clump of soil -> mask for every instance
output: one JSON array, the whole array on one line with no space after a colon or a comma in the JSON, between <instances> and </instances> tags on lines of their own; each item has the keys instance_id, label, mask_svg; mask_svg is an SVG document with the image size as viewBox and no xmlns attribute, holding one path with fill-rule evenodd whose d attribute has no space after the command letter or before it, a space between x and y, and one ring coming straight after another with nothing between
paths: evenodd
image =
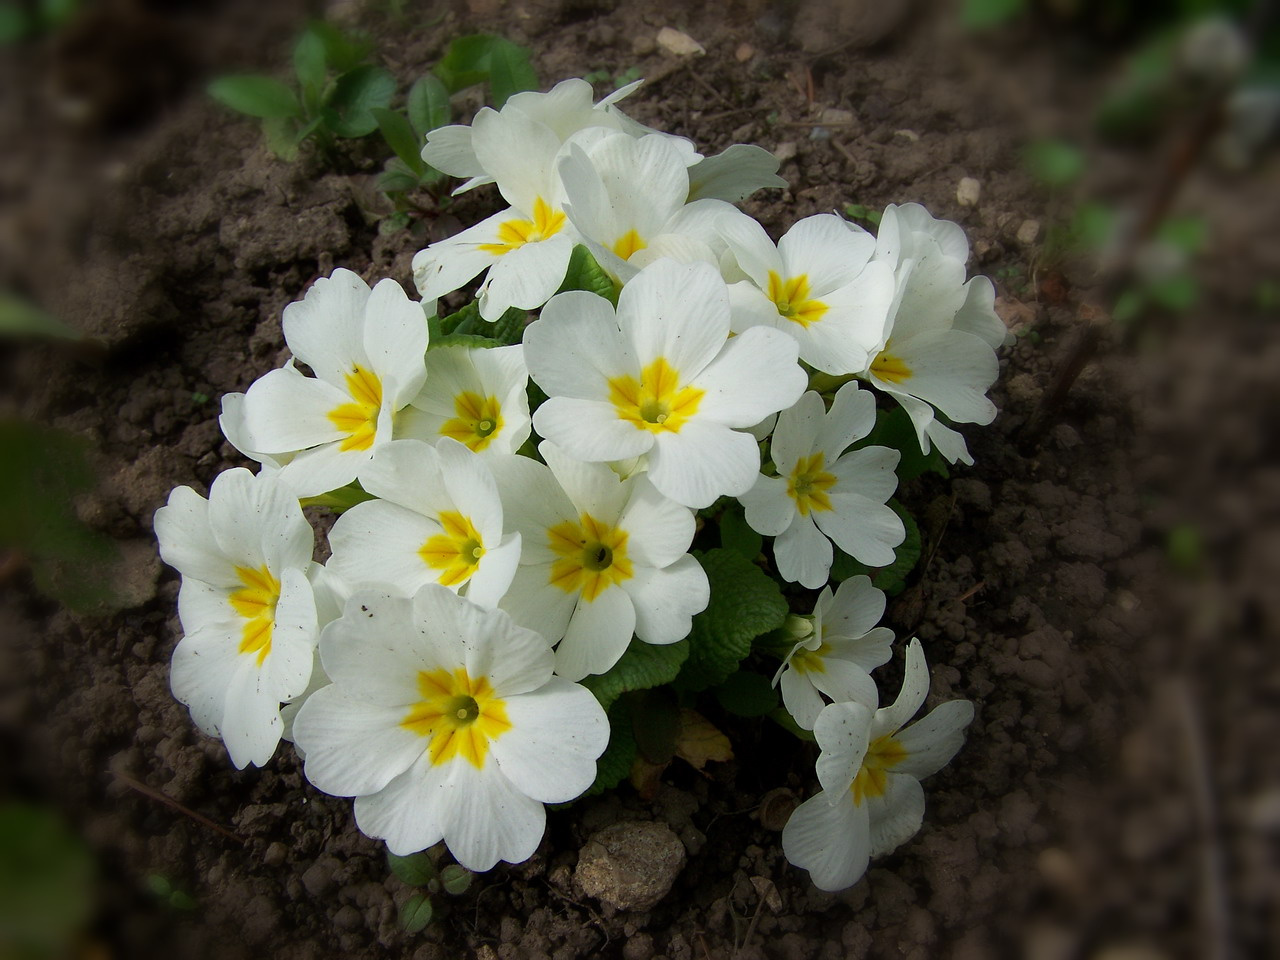
<instances>
[{"instance_id":1,"label":"clump of soil","mask_svg":"<svg viewBox=\"0 0 1280 960\"><path fill-rule=\"evenodd\" d=\"M535 0L516 7L476 0L453 8L408 4L400 22L375 5L356 13L405 85L437 59L451 37L483 29L531 46L543 81L637 68L650 82L626 104L636 119L691 138L707 153L751 141L778 153L791 188L761 193L745 205L775 236L810 213L915 200L966 227L975 253L970 268L997 277L1001 313L1019 338L1002 352L995 425L966 431L978 464L903 489L925 532L927 560L888 612L898 637L920 636L933 669L933 698L971 698L979 709L963 752L928 783L925 829L842 895L820 893L781 856L776 787L803 798L814 789L813 753L767 722L724 719L739 759L698 773L671 767L652 802L625 788L550 814L548 835L531 861L487 873L422 935L401 932L396 910L413 892L388 873L382 847L356 831L349 802L310 789L290 748L263 769L233 770L220 743L202 737L167 690L168 659L178 638L177 577L155 557L150 518L176 484L204 489L219 471L244 463L217 429L218 400L284 361L280 309L337 264L412 287L408 262L417 248L491 212L492 198L475 194L432 208L416 235L379 233L357 200L382 161L379 147L354 148L341 171L268 158L256 126L205 100L195 80L205 68L270 70L285 62L295 9L238 3L219 14L196 5L164 28L205 42L126 128L69 128L49 109L48 88L23 79L53 68L46 47L26 47L1 67L0 280L75 325L100 346L80 352L29 344L8 359L8 410L91 440L102 484L77 507L85 521L120 541L117 609L87 616L61 611L20 581L5 586L0 653L0 789L57 807L85 838L101 864L100 905L88 938L117 956L586 958L1125 957L1212 956L1222 943L1258 957L1273 943L1280 772L1265 762L1275 725L1257 707L1280 694L1273 529L1280 490L1275 469L1276 338L1247 296L1250 282L1280 264L1269 220L1213 172L1194 177L1188 195L1223 236L1205 283L1215 323L1169 317L1134 343L1113 343L1037 430L1028 427L1079 333L1078 294L1023 227L1052 214L1017 162L1025 132L1091 100L1092 81L1066 82L1083 56L1037 36L1018 46L956 37L950 6L918 3L909 18L858 16L876 5L846 0L829 22L818 4L624 5L588 0ZM608 849L590 838L639 821L679 840L686 862L662 900L610 901L581 876ZM655 43L662 26L678 27L702 43L706 56L677 59ZM1168 559L1167 534L1191 524L1204 549L1179 569ZM145 878L157 874L196 902L188 911L157 901ZM963 178L979 183L976 205L956 200Z\"/></svg>"}]
</instances>

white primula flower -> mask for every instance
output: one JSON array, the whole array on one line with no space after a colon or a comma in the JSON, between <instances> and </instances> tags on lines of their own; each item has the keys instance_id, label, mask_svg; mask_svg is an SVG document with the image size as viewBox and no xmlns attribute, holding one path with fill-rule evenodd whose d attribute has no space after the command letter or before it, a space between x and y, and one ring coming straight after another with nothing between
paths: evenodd
<instances>
[{"instance_id":1,"label":"white primula flower","mask_svg":"<svg viewBox=\"0 0 1280 960\"><path fill-rule=\"evenodd\" d=\"M382 445L358 475L363 489L381 499L358 503L337 519L329 536L332 554L327 566L339 579L351 584L382 582L410 595L424 584L434 582L461 593L482 606L494 607L509 585L520 556L520 535L503 533L503 507L486 461L455 440L443 437L435 447L414 439L398 440Z\"/></svg>"},{"instance_id":2,"label":"white primula flower","mask_svg":"<svg viewBox=\"0 0 1280 960\"><path fill-rule=\"evenodd\" d=\"M727 289L713 266L662 260L648 267L622 290L616 312L607 300L586 292L569 292L554 297L524 335L525 354L531 377L550 397L534 414L534 429L582 461L606 462L648 455L648 475L659 492L683 505L701 509L723 494L738 495L749 489L760 465L757 442L746 430L770 414L793 404L805 389L806 377L796 361L796 341L779 331L760 326L730 339Z\"/></svg>"},{"instance_id":3,"label":"white primula flower","mask_svg":"<svg viewBox=\"0 0 1280 960\"><path fill-rule=\"evenodd\" d=\"M587 130L595 134L622 132L637 138L658 132L627 117L615 104L634 92L644 81L634 81L593 104L594 90L584 79L565 79L547 93L528 91L512 95L498 112L484 107L475 117L481 129L490 124L499 132L498 142L510 152L535 164L545 163L568 139ZM786 187L786 181L776 175L779 163L771 153L755 145L734 144L716 157L702 158L687 139L661 133L672 142L690 169L689 201L710 197L735 202L763 187ZM491 143L483 132L477 141L475 126L449 125L428 133L422 159L450 176L471 178L454 191L455 195L499 178L505 154L496 157L487 151ZM555 140L516 141L515 133L521 120L534 122L554 134Z\"/></svg>"},{"instance_id":4,"label":"white primula flower","mask_svg":"<svg viewBox=\"0 0 1280 960\"><path fill-rule=\"evenodd\" d=\"M545 803L567 803L590 786L609 736L608 718L593 695L581 686L552 675L553 653L542 636L515 625L504 611L484 609L435 584L425 586L410 599L359 589L348 600L343 617L326 627L319 642L324 669L334 682L312 694L297 715L293 733L305 756L305 775L320 791L355 798L355 819L364 834L385 840L392 853L406 856L443 840L453 855L467 870L487 871L499 860L519 863L532 855L545 832Z\"/></svg>"},{"instance_id":5,"label":"white primula flower","mask_svg":"<svg viewBox=\"0 0 1280 960\"><path fill-rule=\"evenodd\" d=\"M889 661L894 634L888 628L876 626L885 612L885 595L865 576L855 576L842 582L834 595L829 586L823 589L815 606L810 634L801 637L788 655L774 679L775 685L780 682L784 705L801 728L811 730L826 702L823 695L836 702L857 701L875 708L878 695L869 671Z\"/></svg>"},{"instance_id":6,"label":"white primula flower","mask_svg":"<svg viewBox=\"0 0 1280 960\"><path fill-rule=\"evenodd\" d=\"M870 858L885 855L913 836L921 827L925 803L920 781L945 765L963 745L963 731L975 715L972 702L960 700L944 702L915 724L902 728L926 700L929 684L928 670L918 639L909 643L902 691L892 706L875 710L856 702L833 703L822 709L813 730L821 750L816 769L823 791L796 807L782 833L782 847L789 862L808 871L815 886L834 892L854 885L865 872Z\"/></svg>"},{"instance_id":7,"label":"white primula flower","mask_svg":"<svg viewBox=\"0 0 1280 960\"><path fill-rule=\"evenodd\" d=\"M629 282L643 266L665 257L685 262L703 261L717 266L726 246L719 231L722 221L750 218L722 199L700 199L688 203L690 176L680 154L668 138L653 134L639 139L617 133L587 142L569 142L559 168L566 192L564 210L600 266L623 283Z\"/></svg>"},{"instance_id":8,"label":"white primula flower","mask_svg":"<svg viewBox=\"0 0 1280 960\"><path fill-rule=\"evenodd\" d=\"M962 435L936 419L934 407L955 422L990 423L998 411L985 394L1000 371L994 349L1005 340L1004 325L994 313L994 289L985 277L964 281L968 246L960 226L932 218L920 204L890 205L883 212L875 258L894 268L897 290L881 346L862 375L875 387L893 396L904 408L914 424L922 450L928 453L934 444L949 462L973 463Z\"/></svg>"},{"instance_id":9,"label":"white primula flower","mask_svg":"<svg viewBox=\"0 0 1280 960\"><path fill-rule=\"evenodd\" d=\"M420 392L425 375L424 357L428 336L422 304L410 300L396 281L384 279L372 289L355 273L339 267L330 278L317 279L302 300L287 305L283 316L284 337L295 358L310 366L316 377L306 377L290 363L259 378L243 398L243 447L282 460L282 455L294 453L278 474L301 497L316 496L352 482L377 445L392 439L396 415Z\"/></svg>"},{"instance_id":10,"label":"white primula flower","mask_svg":"<svg viewBox=\"0 0 1280 960\"><path fill-rule=\"evenodd\" d=\"M286 453L273 456L252 449L247 436L244 418L244 393L235 392L226 394L222 397L221 410L218 422L225 438L236 450L246 457L260 464L260 473L275 473L292 458L293 453Z\"/></svg>"},{"instance_id":11,"label":"white primula flower","mask_svg":"<svg viewBox=\"0 0 1280 960\"><path fill-rule=\"evenodd\" d=\"M300 696L308 687L317 635L317 611L309 578L314 535L291 489L270 474L256 477L241 467L215 477L207 500L185 485L172 490L167 505L158 510L153 521L163 560L183 574L178 606L184 634L173 654L170 685L175 697L190 708L193 720L205 733L222 738L236 767L267 764L282 734L280 704Z\"/></svg>"},{"instance_id":12,"label":"white primula flower","mask_svg":"<svg viewBox=\"0 0 1280 960\"><path fill-rule=\"evenodd\" d=\"M896 491L899 451L876 445L845 453L850 444L870 433L875 421L875 398L851 381L840 388L828 413L819 394L810 390L792 407L779 414L770 451L779 476L758 475L754 486L740 496L748 524L759 534L776 537L773 548L779 575L813 590L827 582L833 556L832 541L852 557L870 566L883 566L894 562L894 548L905 540L905 527L895 512L884 504Z\"/></svg>"},{"instance_id":13,"label":"white primula flower","mask_svg":"<svg viewBox=\"0 0 1280 960\"><path fill-rule=\"evenodd\" d=\"M695 531L693 512L660 495L644 472L623 480L606 465L575 461L548 440L538 448L548 466L525 457L494 458L493 466L509 521L522 535L521 565L500 605L517 621L556 643L556 674L572 680L606 672L623 655L634 633L643 643L673 644L688 635L692 617L707 607L710 586L702 567L687 552Z\"/></svg>"},{"instance_id":14,"label":"white primula flower","mask_svg":"<svg viewBox=\"0 0 1280 960\"><path fill-rule=\"evenodd\" d=\"M476 453L487 455L514 453L530 436L530 417L527 392L528 376L522 345L515 345L488 348L453 346L430 350L426 358L427 379L421 392L402 413L399 425L403 435L434 443L444 436L457 440Z\"/></svg>"},{"instance_id":15,"label":"white primula flower","mask_svg":"<svg viewBox=\"0 0 1280 960\"><path fill-rule=\"evenodd\" d=\"M870 261L876 246L874 237L831 214L822 214L800 220L775 246L759 223L749 217L724 218L719 227L740 269L751 279L729 285L733 327L738 333L752 326L765 325L786 331L798 340L800 359L821 371L838 376L863 371L880 344L894 289L893 271L887 264Z\"/></svg>"}]
</instances>

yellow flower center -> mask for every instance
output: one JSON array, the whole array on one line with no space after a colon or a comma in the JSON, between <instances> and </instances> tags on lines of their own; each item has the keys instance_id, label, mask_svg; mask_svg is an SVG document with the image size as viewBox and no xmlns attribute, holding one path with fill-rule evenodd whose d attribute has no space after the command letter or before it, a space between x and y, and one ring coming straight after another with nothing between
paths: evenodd
<instances>
[{"instance_id":1,"label":"yellow flower center","mask_svg":"<svg viewBox=\"0 0 1280 960\"><path fill-rule=\"evenodd\" d=\"M553 209L543 198L537 197L535 201L532 220L515 218L501 222L498 228L499 242L478 245L480 250L500 257L528 243L540 242L556 234L563 228L567 216L561 211Z\"/></svg>"},{"instance_id":2,"label":"yellow flower center","mask_svg":"<svg viewBox=\"0 0 1280 960\"><path fill-rule=\"evenodd\" d=\"M833 509L827 492L835 485L837 478L831 473L824 470L825 456L823 452L819 451L807 457L801 457L797 462L788 480L787 494L794 500L801 515L807 517L812 510L829 511Z\"/></svg>"},{"instance_id":3,"label":"yellow flower center","mask_svg":"<svg viewBox=\"0 0 1280 960\"><path fill-rule=\"evenodd\" d=\"M647 244L635 230L631 229L625 234L619 237L612 245L611 250L623 260L629 260L635 253L646 248Z\"/></svg>"},{"instance_id":4,"label":"yellow flower center","mask_svg":"<svg viewBox=\"0 0 1280 960\"><path fill-rule=\"evenodd\" d=\"M829 308L824 302L810 299L810 286L806 273L783 280L776 271L770 271L767 295L774 303L779 314L806 328L822 319Z\"/></svg>"},{"instance_id":5,"label":"yellow flower center","mask_svg":"<svg viewBox=\"0 0 1280 960\"><path fill-rule=\"evenodd\" d=\"M400 724L404 728L429 740L427 754L431 764L443 764L460 757L478 768L483 768L490 744L512 727L506 713L504 700L496 697L487 677L470 678L464 666L450 672L443 669L419 672L417 684L422 700L412 707Z\"/></svg>"},{"instance_id":6,"label":"yellow flower center","mask_svg":"<svg viewBox=\"0 0 1280 960\"><path fill-rule=\"evenodd\" d=\"M417 553L430 569L440 571L438 582L447 587L460 585L469 579L485 552L482 538L469 519L454 511L444 511L438 516L444 531L430 537Z\"/></svg>"},{"instance_id":7,"label":"yellow flower center","mask_svg":"<svg viewBox=\"0 0 1280 960\"><path fill-rule=\"evenodd\" d=\"M887 772L907 757L907 751L890 734L877 739L870 744L864 758L862 765L854 779L851 789L855 804L860 805L865 798L882 796L885 792L887 783Z\"/></svg>"},{"instance_id":8,"label":"yellow flower center","mask_svg":"<svg viewBox=\"0 0 1280 960\"><path fill-rule=\"evenodd\" d=\"M275 614L280 595L280 582L264 565L257 570L244 567L236 567L235 571L243 586L231 592L228 598L230 605L245 621L238 653L256 654L258 665L262 664L270 653Z\"/></svg>"},{"instance_id":9,"label":"yellow flower center","mask_svg":"<svg viewBox=\"0 0 1280 960\"><path fill-rule=\"evenodd\" d=\"M376 374L356 364L352 373L347 374L345 378L347 389L354 402L339 405L328 413L328 417L335 427L348 435L340 442L340 451L367 450L372 446L376 433L378 416L382 402L382 385Z\"/></svg>"},{"instance_id":10,"label":"yellow flower center","mask_svg":"<svg viewBox=\"0 0 1280 960\"><path fill-rule=\"evenodd\" d=\"M552 563L549 583L569 593L580 591L581 598L590 603L607 589L633 577L633 567L627 555L628 532L600 522L584 512L577 523L566 521L548 529L549 547L559 558Z\"/></svg>"},{"instance_id":11,"label":"yellow flower center","mask_svg":"<svg viewBox=\"0 0 1280 960\"><path fill-rule=\"evenodd\" d=\"M445 422L440 429L441 434L461 442L474 452L481 452L489 445L493 437L500 432L504 424L498 399L494 396L483 397L471 391L464 391L455 397L454 405L457 416Z\"/></svg>"},{"instance_id":12,"label":"yellow flower center","mask_svg":"<svg viewBox=\"0 0 1280 960\"><path fill-rule=\"evenodd\" d=\"M886 349L880 352L870 366L870 372L883 381L896 384L901 383L911 378L913 372L902 359L892 355L888 351L890 346L886 343Z\"/></svg>"},{"instance_id":13,"label":"yellow flower center","mask_svg":"<svg viewBox=\"0 0 1280 960\"><path fill-rule=\"evenodd\" d=\"M802 674L811 673L826 673L825 657L831 650L830 645L823 641L816 649L810 650L802 648L794 653L791 660L792 667Z\"/></svg>"},{"instance_id":14,"label":"yellow flower center","mask_svg":"<svg viewBox=\"0 0 1280 960\"><path fill-rule=\"evenodd\" d=\"M679 387L679 372L670 366L664 357L659 357L642 370L640 382L628 374L608 380L610 400L616 408L619 418L630 423L638 429L659 433L665 431L678 432L685 421L696 413L705 391L691 386Z\"/></svg>"}]
</instances>

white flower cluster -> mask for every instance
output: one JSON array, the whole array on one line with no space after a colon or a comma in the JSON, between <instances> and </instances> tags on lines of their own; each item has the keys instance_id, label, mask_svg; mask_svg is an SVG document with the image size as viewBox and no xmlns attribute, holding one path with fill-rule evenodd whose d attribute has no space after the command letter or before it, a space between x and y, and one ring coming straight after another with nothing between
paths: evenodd
<instances>
[{"instance_id":1,"label":"white flower cluster","mask_svg":"<svg viewBox=\"0 0 1280 960\"><path fill-rule=\"evenodd\" d=\"M371 287L345 268L319 280L284 312L284 336L294 359L223 402L224 435L262 469L222 473L205 497L178 487L154 520L163 558L183 575L178 610L185 633L174 654L171 686L203 731L222 737L236 766L267 763L283 735L295 742L316 788L355 799L357 825L403 855L443 840L461 864L476 871L529 858L544 832L544 804L569 801L591 786L609 735L607 715L579 680L611 670L631 644L680 642L709 600L708 575L690 552L700 508L737 497L753 530L770 537L776 574L813 590L827 585L835 546L870 567L892 563L906 530L888 501L897 487L898 451L861 444L875 425L874 387L905 407L924 451L971 463L964 440L947 422L989 423L996 411L987 398L1004 334L985 278L964 279L968 247L961 230L912 204L886 209L878 238L832 214L802 219L776 244L734 203L759 188L782 185L770 154L742 144L705 159L687 141L639 126L614 106L632 87L594 104L590 84L573 79L428 135L424 159L473 186L494 182L509 208L414 257L419 303L388 278ZM918 782L958 750L971 705L950 703L903 731L927 694L928 676L918 641L909 644L903 695L882 710L869 671L890 659L891 632L878 626L885 597L862 576L822 592L812 616L791 618L798 641L778 674L785 703L798 725L817 735L822 793L797 809L783 836L786 854L829 890L861 877L868 857L891 849L918 829L924 805ZM430 343L435 301L488 270L477 295L480 316L495 321L510 308L541 311L511 346ZM332 525L327 563L312 562L314 536L298 501L346 491L355 502ZM576 246L585 247L614 284L616 299L562 287ZM807 388L813 372L842 384L829 398Z\"/></svg>"}]
</instances>

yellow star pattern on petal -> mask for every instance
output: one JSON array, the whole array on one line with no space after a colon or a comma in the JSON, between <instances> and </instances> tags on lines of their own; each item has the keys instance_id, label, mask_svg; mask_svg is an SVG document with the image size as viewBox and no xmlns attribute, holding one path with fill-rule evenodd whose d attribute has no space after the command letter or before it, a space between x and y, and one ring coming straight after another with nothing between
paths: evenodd
<instances>
[{"instance_id":1,"label":"yellow star pattern on petal","mask_svg":"<svg viewBox=\"0 0 1280 960\"><path fill-rule=\"evenodd\" d=\"M339 405L328 413L328 419L341 431L348 435L340 442L340 451L368 450L372 445L376 435L378 415L382 405L382 385L378 375L356 364L353 371L345 377L348 392L354 402Z\"/></svg>"},{"instance_id":2,"label":"yellow star pattern on petal","mask_svg":"<svg viewBox=\"0 0 1280 960\"><path fill-rule=\"evenodd\" d=\"M579 592L583 600L591 602L611 586L622 583L633 576L632 564L627 555L627 531L600 522L587 513L582 513L578 522L566 521L548 529L549 547L560 558L552 563L549 583L568 593Z\"/></svg>"},{"instance_id":3,"label":"yellow star pattern on petal","mask_svg":"<svg viewBox=\"0 0 1280 960\"><path fill-rule=\"evenodd\" d=\"M810 286L806 273L784 279L775 271L770 271L767 294L774 303L779 314L805 328L820 321L828 309L827 304L818 300L810 299Z\"/></svg>"},{"instance_id":4,"label":"yellow star pattern on petal","mask_svg":"<svg viewBox=\"0 0 1280 960\"><path fill-rule=\"evenodd\" d=\"M851 789L855 804L860 805L865 798L882 796L885 792L887 783L887 771L902 762L907 756L907 752L892 735L886 735L877 739L870 744L864 757L862 765L854 779Z\"/></svg>"},{"instance_id":5,"label":"yellow star pattern on petal","mask_svg":"<svg viewBox=\"0 0 1280 960\"><path fill-rule=\"evenodd\" d=\"M537 197L534 204L532 220L515 218L501 222L498 228L498 242L478 245L481 251L499 256L504 255L529 243L539 242L557 234L563 227L566 221L566 213L554 209L541 197Z\"/></svg>"},{"instance_id":6,"label":"yellow star pattern on petal","mask_svg":"<svg viewBox=\"0 0 1280 960\"><path fill-rule=\"evenodd\" d=\"M440 434L458 440L474 452L479 453L488 447L494 437L501 433L504 423L500 403L495 396L484 397L472 391L463 391L454 398L455 417L444 422L439 429Z\"/></svg>"},{"instance_id":7,"label":"yellow star pattern on petal","mask_svg":"<svg viewBox=\"0 0 1280 960\"><path fill-rule=\"evenodd\" d=\"M485 548L481 536L469 519L456 511L443 511L439 516L443 532L431 536L418 551L420 557L427 566L439 572L438 583L448 587L457 586L467 581L474 572L485 552Z\"/></svg>"},{"instance_id":8,"label":"yellow star pattern on petal","mask_svg":"<svg viewBox=\"0 0 1280 960\"><path fill-rule=\"evenodd\" d=\"M825 454L819 451L807 457L799 458L788 479L787 491L802 516L807 516L813 510L828 511L833 509L828 492L835 484L837 479L835 475L825 470Z\"/></svg>"},{"instance_id":9,"label":"yellow star pattern on petal","mask_svg":"<svg viewBox=\"0 0 1280 960\"><path fill-rule=\"evenodd\" d=\"M238 652L244 654L256 654L258 665L262 664L270 653L276 608L280 597L281 587L280 581L264 565L257 569L236 566L235 571L243 586L233 591L228 598L230 605L245 620Z\"/></svg>"},{"instance_id":10,"label":"yellow star pattern on petal","mask_svg":"<svg viewBox=\"0 0 1280 960\"><path fill-rule=\"evenodd\" d=\"M458 757L478 768L483 768L491 743L512 728L503 700L497 697L487 677L471 678L464 666L451 672L444 669L418 672L417 684L421 701L413 706L399 726L428 739L427 757L432 764L444 764Z\"/></svg>"},{"instance_id":11,"label":"yellow star pattern on petal","mask_svg":"<svg viewBox=\"0 0 1280 960\"><path fill-rule=\"evenodd\" d=\"M630 423L638 429L647 430L653 433L678 432L686 420L695 415L705 391L692 386L679 386L679 371L672 367L664 357L659 357L642 370L640 380L627 374L612 378L608 382L610 400L616 408L619 418Z\"/></svg>"}]
</instances>

